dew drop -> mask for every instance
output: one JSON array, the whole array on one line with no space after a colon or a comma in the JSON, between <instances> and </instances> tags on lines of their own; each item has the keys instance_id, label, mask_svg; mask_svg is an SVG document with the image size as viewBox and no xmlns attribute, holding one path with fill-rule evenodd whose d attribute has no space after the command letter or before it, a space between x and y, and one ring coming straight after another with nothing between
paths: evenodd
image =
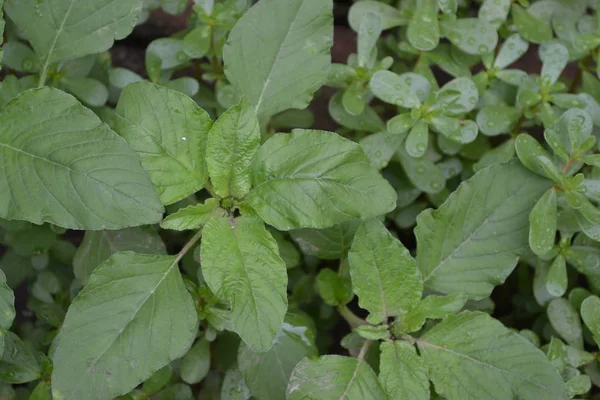
<instances>
[{"instance_id":1,"label":"dew drop","mask_svg":"<svg viewBox=\"0 0 600 400\"><path fill-rule=\"evenodd\" d=\"M482 44L482 45L479 46L478 49L479 52L484 54L488 52L488 48L487 46Z\"/></svg>"},{"instance_id":2,"label":"dew drop","mask_svg":"<svg viewBox=\"0 0 600 400\"><path fill-rule=\"evenodd\" d=\"M379 158L382 156L381 152L379 151L378 150L375 154L376 157Z\"/></svg>"},{"instance_id":3,"label":"dew drop","mask_svg":"<svg viewBox=\"0 0 600 400\"><path fill-rule=\"evenodd\" d=\"M422 174L425 172L425 168L421 166L420 166L416 169L417 173Z\"/></svg>"},{"instance_id":4,"label":"dew drop","mask_svg":"<svg viewBox=\"0 0 600 400\"><path fill-rule=\"evenodd\" d=\"M476 43L476 39L474 37L470 37L469 39L468 37L467 43L471 45L474 45Z\"/></svg>"}]
</instances>

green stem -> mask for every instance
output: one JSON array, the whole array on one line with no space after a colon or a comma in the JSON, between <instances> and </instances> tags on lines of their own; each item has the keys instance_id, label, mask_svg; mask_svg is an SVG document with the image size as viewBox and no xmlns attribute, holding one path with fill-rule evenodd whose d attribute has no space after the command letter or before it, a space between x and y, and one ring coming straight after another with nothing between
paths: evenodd
<instances>
[{"instance_id":1,"label":"green stem","mask_svg":"<svg viewBox=\"0 0 600 400\"><path fill-rule=\"evenodd\" d=\"M199 230L199 231L195 233L193 237L188 241L177 255L176 259L175 259L174 263L178 263L187 253L196 243L201 237L202 235L202 230Z\"/></svg>"},{"instance_id":2,"label":"green stem","mask_svg":"<svg viewBox=\"0 0 600 400\"><path fill-rule=\"evenodd\" d=\"M40 71L40 75L38 83L38 88L42 87L45 85L47 77L48 71L48 66L49 65L45 64L41 72Z\"/></svg>"},{"instance_id":3,"label":"green stem","mask_svg":"<svg viewBox=\"0 0 600 400\"><path fill-rule=\"evenodd\" d=\"M359 326L366 325L370 325L366 321L356 315L345 305L340 305L342 306L338 306L338 311L342 317L343 317L353 330Z\"/></svg>"}]
</instances>

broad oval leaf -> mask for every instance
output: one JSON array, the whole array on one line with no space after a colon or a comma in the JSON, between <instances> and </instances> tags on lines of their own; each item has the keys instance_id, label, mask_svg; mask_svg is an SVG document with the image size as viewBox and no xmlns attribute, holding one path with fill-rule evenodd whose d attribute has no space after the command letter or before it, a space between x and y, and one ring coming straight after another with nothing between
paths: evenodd
<instances>
[{"instance_id":1,"label":"broad oval leaf","mask_svg":"<svg viewBox=\"0 0 600 400\"><path fill-rule=\"evenodd\" d=\"M250 189L250 164L254 155L260 146L260 134L259 123L255 113L250 105L244 97L237 105L224 112L214 124L209 132L206 150L206 162L208 166L208 170L214 192L221 198L232 197L240 199L244 197Z\"/></svg>"},{"instance_id":2,"label":"broad oval leaf","mask_svg":"<svg viewBox=\"0 0 600 400\"><path fill-rule=\"evenodd\" d=\"M38 224L48 222L65 228L94 230L116 229L160 222L163 209L147 174L141 167L139 158L129 147L125 141L116 134L90 110L84 107L72 96L52 87L27 90L15 98L0 111L0 155L3 165L0 175L0 217L10 219L22 219Z\"/></svg>"},{"instance_id":3,"label":"broad oval leaf","mask_svg":"<svg viewBox=\"0 0 600 400\"><path fill-rule=\"evenodd\" d=\"M482 170L461 184L438 210L422 212L417 219L416 235L418 244L417 249L417 260L423 276L425 288L443 293L466 292L470 297L479 299L488 296L496 285L501 284L515 267L519 257L528 246L528 215L537 199L550 187L551 182L530 172L514 160L506 164L498 164Z\"/></svg>"},{"instance_id":4,"label":"broad oval leaf","mask_svg":"<svg viewBox=\"0 0 600 400\"><path fill-rule=\"evenodd\" d=\"M313 357L318 355L309 321L298 315L288 315L277 334L272 347L268 352L260 353L256 352L245 343L240 346L237 359L238 367L245 379L246 384L255 398L263 400L284 400L290 376L295 366L305 357Z\"/></svg>"},{"instance_id":5,"label":"broad oval leaf","mask_svg":"<svg viewBox=\"0 0 600 400\"><path fill-rule=\"evenodd\" d=\"M498 41L498 35L495 27L483 20L478 18L460 18L458 19L445 21L441 23L441 28L442 34L448 38L451 42L461 50L469 54L478 55L484 55L494 50Z\"/></svg>"},{"instance_id":6,"label":"broad oval leaf","mask_svg":"<svg viewBox=\"0 0 600 400\"><path fill-rule=\"evenodd\" d=\"M287 390L286 400L302 400L308 398L318 400L345 399L350 400L384 400L388 398L377 377L369 365L365 362L354 358L332 355L328 355L314 359L304 358L293 370Z\"/></svg>"},{"instance_id":7,"label":"broad oval leaf","mask_svg":"<svg viewBox=\"0 0 600 400\"><path fill-rule=\"evenodd\" d=\"M98 0L90 1L68 0L6 0L6 13L30 42L44 65L42 69L47 70L49 65L58 61L73 59L107 50L113 45L114 40L124 39L133 29L142 9L143 0Z\"/></svg>"},{"instance_id":8,"label":"broad oval leaf","mask_svg":"<svg viewBox=\"0 0 600 400\"><path fill-rule=\"evenodd\" d=\"M208 114L203 110L190 98L183 94L148 82L141 82L128 85L121 94L116 110L118 117L116 121L116 131L126 139L132 148L139 153L144 167L149 173L154 184L158 190L162 204L168 205L189 196L202 188L207 178L205 155L208 133L212 123Z\"/></svg>"},{"instance_id":9,"label":"broad oval leaf","mask_svg":"<svg viewBox=\"0 0 600 400\"><path fill-rule=\"evenodd\" d=\"M330 64L330 48L333 42L333 29L332 0L264 0L250 8L238 22L231 32L223 51L225 74L234 87L254 105L257 113L261 117L267 117L290 108L305 108L311 100L313 94L326 80Z\"/></svg>"},{"instance_id":10,"label":"broad oval leaf","mask_svg":"<svg viewBox=\"0 0 600 400\"><path fill-rule=\"evenodd\" d=\"M360 307L369 311L368 321L373 324L383 323L387 318L406 314L418 303L422 295L422 278L415 261L401 242L390 234L382 223L374 219L362 224L355 236L348 258L353 289L358 296Z\"/></svg>"},{"instance_id":11,"label":"broad oval leaf","mask_svg":"<svg viewBox=\"0 0 600 400\"><path fill-rule=\"evenodd\" d=\"M479 312L464 312L456 316L449 317L426 333L417 343L422 357L429 368L431 378L436 388L436 392L450 400L503 400L515 398L522 400L538 400L542 398L550 400L564 400L568 398L563 381L555 368L542 352L521 336L509 330L498 321L486 314Z\"/></svg>"},{"instance_id":12,"label":"broad oval leaf","mask_svg":"<svg viewBox=\"0 0 600 400\"><path fill-rule=\"evenodd\" d=\"M202 272L207 284L216 296L231 303L230 319L235 330L246 344L259 353L270 349L283 321L287 308L287 273L284 261L280 258L277 243L258 218L242 217L234 220L224 217L214 217L204 226L201 248Z\"/></svg>"},{"instance_id":13,"label":"broad oval leaf","mask_svg":"<svg viewBox=\"0 0 600 400\"><path fill-rule=\"evenodd\" d=\"M173 256L144 255L130 252L122 252L114 255L94 271L87 286L80 292L69 308L65 320L56 340L52 386L54 398L69 400L87 399L92 400L105 400L127 393L159 369L185 354L195 338L198 326L198 320L193 301L186 288L178 268L179 257ZM131 289L135 281L135 290Z\"/></svg>"},{"instance_id":14,"label":"broad oval leaf","mask_svg":"<svg viewBox=\"0 0 600 400\"><path fill-rule=\"evenodd\" d=\"M392 399L430 400L430 389L429 374L422 358L418 355L414 346L404 341L396 341L394 342L385 342L381 343L380 371L379 378L384 388Z\"/></svg>"},{"instance_id":15,"label":"broad oval leaf","mask_svg":"<svg viewBox=\"0 0 600 400\"><path fill-rule=\"evenodd\" d=\"M87 284L90 277L94 269L110 258L115 253L126 251L131 251L142 254L149 254L166 255L166 248L161 238L156 231L151 228L145 227L134 227L113 231L87 231L84 236L82 242L75 253L73 260L73 270L75 277L81 281L83 285Z\"/></svg>"},{"instance_id":16,"label":"broad oval leaf","mask_svg":"<svg viewBox=\"0 0 600 400\"><path fill-rule=\"evenodd\" d=\"M326 228L341 222L358 218L367 219L384 214L394 209L397 196L394 190L370 163L359 145L331 132L311 130L295 130L290 134L277 134L270 138L259 150L254 159L251 167L252 183L253 188L246 197L247 201L267 223L281 230L304 228Z\"/></svg>"}]
</instances>

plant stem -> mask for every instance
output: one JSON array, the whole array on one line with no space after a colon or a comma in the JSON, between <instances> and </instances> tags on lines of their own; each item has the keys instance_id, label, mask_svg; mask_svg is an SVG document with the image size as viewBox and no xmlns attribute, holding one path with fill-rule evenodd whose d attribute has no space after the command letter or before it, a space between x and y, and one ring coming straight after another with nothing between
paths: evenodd
<instances>
[{"instance_id":1,"label":"plant stem","mask_svg":"<svg viewBox=\"0 0 600 400\"><path fill-rule=\"evenodd\" d=\"M359 361L363 361L369 348L373 341L367 339L363 344L357 357L357 358Z\"/></svg>"},{"instance_id":2,"label":"plant stem","mask_svg":"<svg viewBox=\"0 0 600 400\"><path fill-rule=\"evenodd\" d=\"M568 171L570 167L571 167L575 160L572 158L570 159L569 159L563 168L561 172L563 173L561 174L566 174Z\"/></svg>"},{"instance_id":3,"label":"plant stem","mask_svg":"<svg viewBox=\"0 0 600 400\"><path fill-rule=\"evenodd\" d=\"M516 136L521 128L522 125L525 121L525 114L526 113L522 112L513 129L510 133L511 138L512 137L516 137Z\"/></svg>"},{"instance_id":4,"label":"plant stem","mask_svg":"<svg viewBox=\"0 0 600 400\"><path fill-rule=\"evenodd\" d=\"M211 51L212 57L213 71L215 75L215 79L218 81L222 80L221 79L222 72L219 61L217 56L215 38L215 28L214 24L210 24L210 35Z\"/></svg>"},{"instance_id":5,"label":"plant stem","mask_svg":"<svg viewBox=\"0 0 600 400\"><path fill-rule=\"evenodd\" d=\"M338 311L343 318L345 319L352 329L354 329L358 327L359 326L366 325L370 325L366 321L354 314L347 306L343 305L342 306L338 306Z\"/></svg>"},{"instance_id":6,"label":"plant stem","mask_svg":"<svg viewBox=\"0 0 600 400\"><path fill-rule=\"evenodd\" d=\"M196 243L201 237L202 235L202 230L199 230L199 231L195 233L193 237L188 241L177 255L177 256L174 263L178 263L187 253Z\"/></svg>"},{"instance_id":7,"label":"plant stem","mask_svg":"<svg viewBox=\"0 0 600 400\"><path fill-rule=\"evenodd\" d=\"M43 87L45 84L47 77L48 72L47 68L47 64L45 64L40 74L40 75L38 83L38 88Z\"/></svg>"}]
</instances>

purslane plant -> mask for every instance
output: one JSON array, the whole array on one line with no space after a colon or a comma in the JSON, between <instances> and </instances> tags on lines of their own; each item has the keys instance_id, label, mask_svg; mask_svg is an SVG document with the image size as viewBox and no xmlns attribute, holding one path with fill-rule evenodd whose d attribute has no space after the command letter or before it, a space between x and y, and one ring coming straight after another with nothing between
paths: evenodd
<instances>
[{"instance_id":1,"label":"purslane plant","mask_svg":"<svg viewBox=\"0 0 600 400\"><path fill-rule=\"evenodd\" d=\"M600 125L599 4L592 0L486 0L474 2L449 0L354 1L346 20L356 35L356 49L344 63L332 63L334 1L328 0L194 0L0 0L3 33L0 103L0 398L40 400L343 399L553 400L597 398L600 386L600 163L597 139ZM188 9L186 29L148 43L142 68L136 72L113 63L110 49L159 8L175 16ZM336 132L314 128L329 124L318 110L325 103Z\"/></svg>"}]
</instances>

